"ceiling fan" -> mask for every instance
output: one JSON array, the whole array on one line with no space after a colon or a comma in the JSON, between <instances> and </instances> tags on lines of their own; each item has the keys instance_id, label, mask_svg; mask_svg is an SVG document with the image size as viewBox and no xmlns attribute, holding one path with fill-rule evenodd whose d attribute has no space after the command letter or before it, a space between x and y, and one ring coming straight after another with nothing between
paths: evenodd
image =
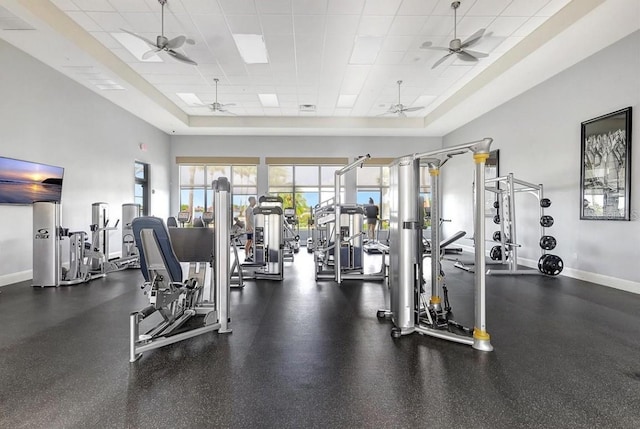
<instances>
[{"instance_id":1,"label":"ceiling fan","mask_svg":"<svg viewBox=\"0 0 640 429\"><path fill-rule=\"evenodd\" d=\"M214 77L215 87L215 101L212 103L199 105L201 106L205 106L210 108L212 112L217 113L217 112L226 113L233 115L237 115L235 113L231 112L226 109L229 106L235 106L235 103L222 104L218 102L218 85L219 79Z\"/></svg>"},{"instance_id":2,"label":"ceiling fan","mask_svg":"<svg viewBox=\"0 0 640 429\"><path fill-rule=\"evenodd\" d=\"M420 110L424 108L424 106L420 106L408 107L402 104L400 98L400 89L403 82L402 80L397 80L398 90L398 103L391 105L387 111L381 115L390 114L396 114L399 116L406 117L405 112L412 112Z\"/></svg>"},{"instance_id":3,"label":"ceiling fan","mask_svg":"<svg viewBox=\"0 0 640 429\"><path fill-rule=\"evenodd\" d=\"M181 35L170 40L164 36L164 7L168 0L158 0L162 8L161 21L162 19L161 35L158 35L155 43L136 33L123 29L121 30L147 43L152 49L146 52L142 55L142 59L147 59L157 53L163 51L177 60L197 66L197 63L191 59L175 50L181 47L186 43L190 45L194 45L195 41L183 35Z\"/></svg>"},{"instance_id":4,"label":"ceiling fan","mask_svg":"<svg viewBox=\"0 0 640 429\"><path fill-rule=\"evenodd\" d=\"M430 49L435 50L448 51L448 53L437 61L432 67L432 69L436 67L446 60L451 55L456 54L460 60L473 62L478 61L478 58L483 58L488 56L488 54L480 52L468 50L467 48L474 45L476 43L483 37L485 31L484 27L478 30L463 42L457 38L457 10L460 5L460 1L454 1L451 5L454 11L454 39L449 42L449 47L433 47L431 42L425 42L421 45L421 49Z\"/></svg>"}]
</instances>

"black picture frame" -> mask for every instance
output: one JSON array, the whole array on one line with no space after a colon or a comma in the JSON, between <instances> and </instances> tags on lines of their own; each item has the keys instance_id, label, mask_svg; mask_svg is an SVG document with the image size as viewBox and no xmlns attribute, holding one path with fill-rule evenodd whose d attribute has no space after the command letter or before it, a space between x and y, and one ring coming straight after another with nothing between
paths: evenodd
<instances>
[{"instance_id":1,"label":"black picture frame","mask_svg":"<svg viewBox=\"0 0 640 429\"><path fill-rule=\"evenodd\" d=\"M580 219L587 220L630 220L631 168L632 107L628 107L581 123L581 163L580 186Z\"/></svg>"}]
</instances>

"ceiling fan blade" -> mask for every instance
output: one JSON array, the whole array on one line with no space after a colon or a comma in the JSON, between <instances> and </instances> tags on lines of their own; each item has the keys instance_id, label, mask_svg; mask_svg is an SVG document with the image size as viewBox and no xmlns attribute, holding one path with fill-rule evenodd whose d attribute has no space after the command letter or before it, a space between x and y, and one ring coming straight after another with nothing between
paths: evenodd
<instances>
[{"instance_id":1,"label":"ceiling fan blade","mask_svg":"<svg viewBox=\"0 0 640 429\"><path fill-rule=\"evenodd\" d=\"M221 104L222 107L233 106L237 105L234 103L224 103L226 104Z\"/></svg>"},{"instance_id":2,"label":"ceiling fan blade","mask_svg":"<svg viewBox=\"0 0 640 429\"><path fill-rule=\"evenodd\" d=\"M458 51L457 54L459 59L464 61L475 62L479 60L474 56L466 51L460 50L462 51Z\"/></svg>"},{"instance_id":3,"label":"ceiling fan blade","mask_svg":"<svg viewBox=\"0 0 640 429\"><path fill-rule=\"evenodd\" d=\"M405 112L412 112L417 111L425 108L423 107L425 106L414 106L416 107L411 107L405 108L401 111Z\"/></svg>"},{"instance_id":4,"label":"ceiling fan blade","mask_svg":"<svg viewBox=\"0 0 640 429\"><path fill-rule=\"evenodd\" d=\"M147 59L153 56L162 50L163 49L157 48L155 48L144 53L141 58L143 59Z\"/></svg>"},{"instance_id":5,"label":"ceiling fan blade","mask_svg":"<svg viewBox=\"0 0 640 429\"><path fill-rule=\"evenodd\" d=\"M465 48L471 46L477 42L483 35L486 29L482 28L481 28L464 41L461 45L461 48Z\"/></svg>"},{"instance_id":6,"label":"ceiling fan blade","mask_svg":"<svg viewBox=\"0 0 640 429\"><path fill-rule=\"evenodd\" d=\"M452 55L454 53L449 53L441 58L437 61L436 62L432 67L432 69L433 69L445 61L448 57Z\"/></svg>"},{"instance_id":7,"label":"ceiling fan blade","mask_svg":"<svg viewBox=\"0 0 640 429\"><path fill-rule=\"evenodd\" d=\"M122 28L120 28L120 30L141 40L145 42L152 47L157 48L157 44L149 40L142 36L135 33Z\"/></svg>"},{"instance_id":8,"label":"ceiling fan blade","mask_svg":"<svg viewBox=\"0 0 640 429\"><path fill-rule=\"evenodd\" d=\"M173 50L170 49L166 51L166 52L173 57L178 60L189 64L197 66L198 64L194 61L186 56L177 52Z\"/></svg>"},{"instance_id":9,"label":"ceiling fan blade","mask_svg":"<svg viewBox=\"0 0 640 429\"><path fill-rule=\"evenodd\" d=\"M190 45L195 45L195 40L188 38L187 38L185 42Z\"/></svg>"},{"instance_id":10,"label":"ceiling fan blade","mask_svg":"<svg viewBox=\"0 0 640 429\"><path fill-rule=\"evenodd\" d=\"M167 42L166 47L169 49L175 49L179 48L186 42L186 38L183 34L179 36L172 39Z\"/></svg>"},{"instance_id":11,"label":"ceiling fan blade","mask_svg":"<svg viewBox=\"0 0 640 429\"><path fill-rule=\"evenodd\" d=\"M486 53L475 51L465 49L464 52L468 53L477 58L484 58L490 56Z\"/></svg>"}]
</instances>

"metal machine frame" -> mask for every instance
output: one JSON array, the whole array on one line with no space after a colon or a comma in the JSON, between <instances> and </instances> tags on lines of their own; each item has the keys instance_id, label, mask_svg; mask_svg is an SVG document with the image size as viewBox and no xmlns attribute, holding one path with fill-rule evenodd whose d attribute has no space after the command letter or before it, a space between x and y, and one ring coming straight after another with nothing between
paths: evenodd
<instances>
[{"instance_id":1,"label":"metal machine frame","mask_svg":"<svg viewBox=\"0 0 640 429\"><path fill-rule=\"evenodd\" d=\"M213 182L215 215L215 228L167 228L162 219L151 217L139 218L133 221L134 236L141 251L141 268L146 281L144 287L149 287L150 305L130 314L130 346L129 361L134 362L140 358L143 352L155 349L208 332L230 333L229 285L230 237L229 231L231 208L230 185L227 178L221 177ZM162 321L140 336L140 323L156 312L162 316ZM180 264L183 260L190 263L189 278L183 282ZM204 283L206 268L203 264L212 264L212 274L208 285ZM197 322L192 326L188 326L191 321ZM201 320L195 320L199 315Z\"/></svg>"},{"instance_id":2,"label":"metal machine frame","mask_svg":"<svg viewBox=\"0 0 640 429\"><path fill-rule=\"evenodd\" d=\"M377 317L390 317L395 325L391 333L395 338L415 332L471 346L475 349L485 351L493 350L486 327L486 289L484 243L485 234L484 215L485 190L481 187L476 188L475 203L475 261L478 268L474 278L475 312L473 335L465 335L466 331L460 325L456 326L461 333L452 332L446 319L444 325L438 318L442 314L443 290L440 262L441 249L440 228L431 228L431 297L427 303L422 298L422 230L423 218L419 205L420 162L427 163L430 172L432 194L431 219L440 219L439 206L439 174L443 156L449 157L471 152L475 163L476 183L484 183L485 162L489 155L492 138L485 139L438 150L410 155L396 159L390 166L390 265L389 269L390 301L390 310L378 310Z\"/></svg>"},{"instance_id":3,"label":"metal machine frame","mask_svg":"<svg viewBox=\"0 0 640 429\"><path fill-rule=\"evenodd\" d=\"M362 165L371 156L369 154L360 157L351 163L335 171L335 197L319 204L314 208L313 216L315 224L313 231L313 246L316 280L333 280L340 285L343 280L356 280L383 281L386 277L386 267L385 258L386 252L382 252L382 265L380 271L375 273L364 273L364 267L363 262L364 256L363 235L365 234L362 230L364 211L361 205L353 204L346 204L341 202L341 178L350 171Z\"/></svg>"}]
</instances>

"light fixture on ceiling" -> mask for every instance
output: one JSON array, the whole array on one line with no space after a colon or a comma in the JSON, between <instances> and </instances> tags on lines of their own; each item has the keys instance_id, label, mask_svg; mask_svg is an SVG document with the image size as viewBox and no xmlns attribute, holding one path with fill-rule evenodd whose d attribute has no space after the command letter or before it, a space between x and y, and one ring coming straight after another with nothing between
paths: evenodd
<instances>
[{"instance_id":1,"label":"light fixture on ceiling","mask_svg":"<svg viewBox=\"0 0 640 429\"><path fill-rule=\"evenodd\" d=\"M482 37L484 35L485 29L481 28L463 42L457 37L457 12L456 12L460 5L460 1L454 1L451 5L454 11L454 39L451 40L448 48L442 47L434 47L431 42L425 42L421 45L421 49L439 50L449 52L433 64L432 69L436 67L446 60L451 55L456 54L459 59L463 61L477 62L479 58L483 58L488 56L488 54L480 52L468 50L467 48L477 43Z\"/></svg>"},{"instance_id":2,"label":"light fixture on ceiling","mask_svg":"<svg viewBox=\"0 0 640 429\"><path fill-rule=\"evenodd\" d=\"M154 55L159 52L164 52L179 61L197 66L197 63L185 55L175 51L186 43L192 45L196 44L193 40L181 35L169 40L164 34L164 8L168 0L158 0L161 6L161 35L158 35L155 43L136 33L121 28L121 30L139 39L144 42L152 48L143 54L140 58L144 59Z\"/></svg>"},{"instance_id":3,"label":"light fixture on ceiling","mask_svg":"<svg viewBox=\"0 0 640 429\"><path fill-rule=\"evenodd\" d=\"M194 106L199 106L204 104L195 93L176 93L176 95L184 101L187 105Z\"/></svg>"},{"instance_id":4,"label":"light fixture on ceiling","mask_svg":"<svg viewBox=\"0 0 640 429\"><path fill-rule=\"evenodd\" d=\"M279 107L279 104L278 99L276 94L258 94L258 96L263 107Z\"/></svg>"},{"instance_id":5,"label":"light fixture on ceiling","mask_svg":"<svg viewBox=\"0 0 640 429\"><path fill-rule=\"evenodd\" d=\"M388 110L380 115L391 114L396 114L402 117L406 117L406 112L412 112L420 110L424 108L423 106L419 106L409 107L406 106L401 103L401 94L400 96L401 84L403 83L402 79L397 81L398 89L398 103L390 106Z\"/></svg>"},{"instance_id":6,"label":"light fixture on ceiling","mask_svg":"<svg viewBox=\"0 0 640 429\"><path fill-rule=\"evenodd\" d=\"M358 96L356 95L344 94L340 94L337 102L336 107L341 108L349 108L353 107Z\"/></svg>"},{"instance_id":7,"label":"light fixture on ceiling","mask_svg":"<svg viewBox=\"0 0 640 429\"><path fill-rule=\"evenodd\" d=\"M233 37L240 54L246 64L264 64L268 63L268 54L263 35L257 34L233 34Z\"/></svg>"},{"instance_id":8,"label":"light fixture on ceiling","mask_svg":"<svg viewBox=\"0 0 640 429\"><path fill-rule=\"evenodd\" d=\"M349 64L358 65L370 65L374 64L384 41L384 37L362 36L356 36L356 38Z\"/></svg>"},{"instance_id":9,"label":"light fixture on ceiling","mask_svg":"<svg viewBox=\"0 0 640 429\"><path fill-rule=\"evenodd\" d=\"M111 36L119 42L123 46L138 60L144 62L164 62L158 55L151 55L144 57L144 54L149 51L149 47L147 43L128 33L111 33Z\"/></svg>"}]
</instances>

